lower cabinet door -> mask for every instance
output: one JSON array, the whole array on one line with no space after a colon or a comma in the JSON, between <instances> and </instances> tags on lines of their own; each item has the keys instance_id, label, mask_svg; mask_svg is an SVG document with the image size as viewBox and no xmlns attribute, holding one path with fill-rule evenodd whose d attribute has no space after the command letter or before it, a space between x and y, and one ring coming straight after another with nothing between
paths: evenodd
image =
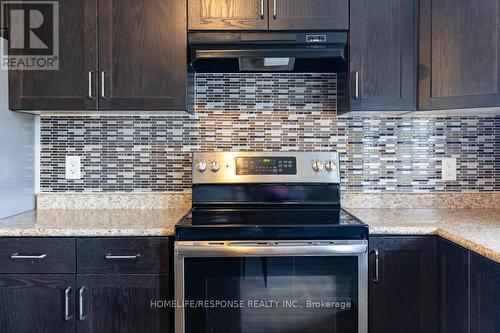
<instances>
[{"instance_id":1,"label":"lower cabinet door","mask_svg":"<svg viewBox=\"0 0 500 333\"><path fill-rule=\"evenodd\" d=\"M370 246L369 277L369 333L437 333L437 308L436 241L435 237L424 237L374 236L369 239Z\"/></svg>"},{"instance_id":2,"label":"lower cabinet door","mask_svg":"<svg viewBox=\"0 0 500 333\"><path fill-rule=\"evenodd\" d=\"M439 322L439 333L469 333L469 318L468 314L469 308L469 296L468 292L469 282L469 251L444 239L439 239L438 250L438 280L439 302L439 311L440 315Z\"/></svg>"},{"instance_id":3,"label":"lower cabinet door","mask_svg":"<svg viewBox=\"0 0 500 333\"><path fill-rule=\"evenodd\" d=\"M160 301L168 301L170 293L169 275L78 275L77 279L78 325L77 323L78 332L107 333L113 332L128 333L144 332L153 333L170 333L170 320L171 312L168 307L164 307L165 303Z\"/></svg>"},{"instance_id":4,"label":"lower cabinet door","mask_svg":"<svg viewBox=\"0 0 500 333\"><path fill-rule=\"evenodd\" d=\"M500 264L494 262L472 252L470 258L470 333L500 333Z\"/></svg>"},{"instance_id":5,"label":"lower cabinet door","mask_svg":"<svg viewBox=\"0 0 500 333\"><path fill-rule=\"evenodd\" d=\"M28 274L1 274L0 279L0 332L17 333L67 333L76 331L75 280L75 275Z\"/></svg>"}]
</instances>

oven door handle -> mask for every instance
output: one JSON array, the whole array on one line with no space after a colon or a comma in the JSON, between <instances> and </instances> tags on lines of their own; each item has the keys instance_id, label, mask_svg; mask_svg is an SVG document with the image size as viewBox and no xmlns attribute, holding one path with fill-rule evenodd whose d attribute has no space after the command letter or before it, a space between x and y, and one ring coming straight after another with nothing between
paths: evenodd
<instances>
[{"instance_id":1,"label":"oven door handle","mask_svg":"<svg viewBox=\"0 0 500 333\"><path fill-rule=\"evenodd\" d=\"M203 242L205 241L177 241L175 244L175 254L180 256L189 257L264 257L282 256L342 256L359 255L367 252L368 244L366 240L360 240L358 241L276 241L255 241L251 242L239 241Z\"/></svg>"}]
</instances>

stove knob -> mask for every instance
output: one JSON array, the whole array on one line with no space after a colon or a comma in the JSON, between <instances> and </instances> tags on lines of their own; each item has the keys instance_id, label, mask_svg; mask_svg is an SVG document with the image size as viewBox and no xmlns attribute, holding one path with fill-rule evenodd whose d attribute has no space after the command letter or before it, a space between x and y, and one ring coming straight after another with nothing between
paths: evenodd
<instances>
[{"instance_id":1,"label":"stove knob","mask_svg":"<svg viewBox=\"0 0 500 333\"><path fill-rule=\"evenodd\" d=\"M325 163L325 169L329 172L330 172L334 171L337 167L336 162L330 160Z\"/></svg>"},{"instance_id":2,"label":"stove knob","mask_svg":"<svg viewBox=\"0 0 500 333\"><path fill-rule=\"evenodd\" d=\"M317 160L312 162L312 168L315 172L319 172L323 170L323 164L319 161Z\"/></svg>"},{"instance_id":3,"label":"stove knob","mask_svg":"<svg viewBox=\"0 0 500 333\"><path fill-rule=\"evenodd\" d=\"M210 170L215 173L216 172L218 171L220 167L218 163L216 161L212 161L210 164Z\"/></svg>"},{"instance_id":4,"label":"stove knob","mask_svg":"<svg viewBox=\"0 0 500 333\"><path fill-rule=\"evenodd\" d=\"M206 171L207 166L206 162L202 161L198 161L200 162L197 162L196 167L197 171L201 173L204 173L202 172Z\"/></svg>"}]
</instances>

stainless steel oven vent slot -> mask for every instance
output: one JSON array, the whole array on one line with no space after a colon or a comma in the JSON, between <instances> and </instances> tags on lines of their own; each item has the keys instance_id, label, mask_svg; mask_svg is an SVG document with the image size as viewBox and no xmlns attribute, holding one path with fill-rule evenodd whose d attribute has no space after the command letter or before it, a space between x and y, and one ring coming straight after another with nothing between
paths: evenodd
<instances>
[{"instance_id":1,"label":"stainless steel oven vent slot","mask_svg":"<svg viewBox=\"0 0 500 333\"><path fill-rule=\"evenodd\" d=\"M311 246L318 245L312 242L275 242L274 245L277 246Z\"/></svg>"},{"instance_id":2,"label":"stainless steel oven vent slot","mask_svg":"<svg viewBox=\"0 0 500 333\"><path fill-rule=\"evenodd\" d=\"M229 242L229 246L270 246L270 243L268 242Z\"/></svg>"},{"instance_id":3,"label":"stainless steel oven vent slot","mask_svg":"<svg viewBox=\"0 0 500 333\"><path fill-rule=\"evenodd\" d=\"M211 246L224 246L225 244L225 242L209 242L208 244Z\"/></svg>"}]
</instances>

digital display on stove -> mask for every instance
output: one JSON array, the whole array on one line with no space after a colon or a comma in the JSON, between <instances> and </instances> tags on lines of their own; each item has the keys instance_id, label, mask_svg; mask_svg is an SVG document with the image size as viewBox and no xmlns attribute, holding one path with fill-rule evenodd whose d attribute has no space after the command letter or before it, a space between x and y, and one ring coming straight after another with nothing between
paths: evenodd
<instances>
[{"instance_id":1,"label":"digital display on stove","mask_svg":"<svg viewBox=\"0 0 500 333\"><path fill-rule=\"evenodd\" d=\"M236 174L239 175L297 175L296 157L283 157L236 157Z\"/></svg>"}]
</instances>

